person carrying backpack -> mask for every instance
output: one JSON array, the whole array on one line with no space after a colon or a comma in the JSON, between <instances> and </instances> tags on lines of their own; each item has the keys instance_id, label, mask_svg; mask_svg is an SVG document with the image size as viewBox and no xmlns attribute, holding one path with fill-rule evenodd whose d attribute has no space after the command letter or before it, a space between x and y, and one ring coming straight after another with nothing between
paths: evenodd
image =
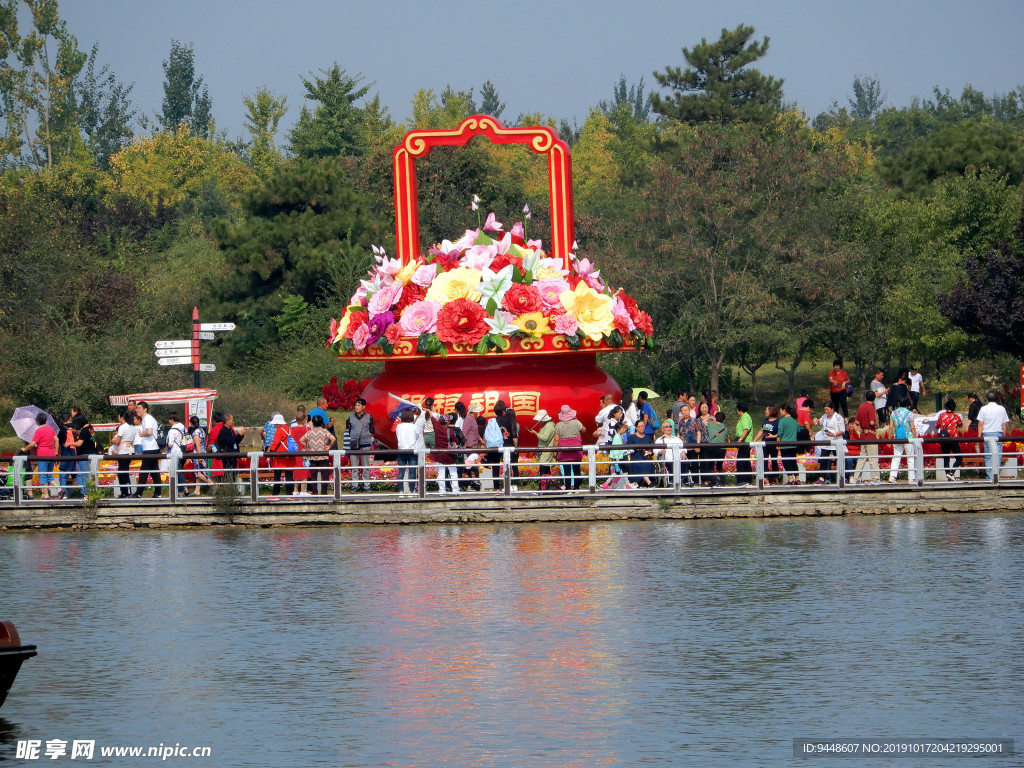
<instances>
[{"instance_id":1,"label":"person carrying backpack","mask_svg":"<svg viewBox=\"0 0 1024 768\"><path fill-rule=\"evenodd\" d=\"M917 435L913 420L913 415L909 409L910 403L909 396L898 401L896 409L890 414L890 427L892 431L892 437L897 440L908 440ZM913 444L909 442L905 445L901 444L894 444L889 479L889 483L896 483L904 453L907 457L908 477L910 483L916 482L916 469L914 459Z\"/></svg>"},{"instance_id":2,"label":"person carrying backpack","mask_svg":"<svg viewBox=\"0 0 1024 768\"><path fill-rule=\"evenodd\" d=\"M297 457L287 455L298 448L290 434L290 430L283 417L280 413L274 413L268 424L273 430L267 451L272 454L269 461L273 474L272 494L276 496L280 494L283 488L284 494L290 496L293 492L293 483L294 469L299 461Z\"/></svg>"},{"instance_id":3,"label":"person carrying backpack","mask_svg":"<svg viewBox=\"0 0 1024 768\"><path fill-rule=\"evenodd\" d=\"M176 466L177 486L179 495L186 496L190 495L185 477L183 455L183 445L186 441L186 429L184 424L179 421L178 413L171 413L168 418L169 423L165 438L167 454L172 464Z\"/></svg>"}]
</instances>

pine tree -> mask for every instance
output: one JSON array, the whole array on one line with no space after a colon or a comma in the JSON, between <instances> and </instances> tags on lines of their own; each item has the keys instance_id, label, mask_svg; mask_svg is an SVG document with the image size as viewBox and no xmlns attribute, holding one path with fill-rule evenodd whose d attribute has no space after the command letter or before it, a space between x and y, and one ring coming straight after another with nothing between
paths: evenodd
<instances>
[{"instance_id":1,"label":"pine tree","mask_svg":"<svg viewBox=\"0 0 1024 768\"><path fill-rule=\"evenodd\" d=\"M777 113L781 106L783 81L763 74L749 65L764 56L768 49L769 40L766 36L761 43L749 42L756 29L741 24L734 30L723 29L720 40L709 44L705 38L692 49L681 49L689 68L668 67L663 73L654 72L655 79L663 87L671 89L672 93L664 97L656 93L651 95L651 103L655 112L667 118L689 123L716 122L720 123L737 122L765 123Z\"/></svg>"}]
</instances>

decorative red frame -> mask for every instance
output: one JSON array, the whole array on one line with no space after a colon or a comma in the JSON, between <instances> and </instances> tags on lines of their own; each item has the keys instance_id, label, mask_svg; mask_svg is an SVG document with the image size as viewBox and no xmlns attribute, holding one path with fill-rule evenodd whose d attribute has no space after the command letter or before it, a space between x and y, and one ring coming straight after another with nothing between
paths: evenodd
<instances>
[{"instance_id":1,"label":"decorative red frame","mask_svg":"<svg viewBox=\"0 0 1024 768\"><path fill-rule=\"evenodd\" d=\"M455 129L417 130L408 132L403 141L393 152L394 193L396 225L397 256L403 265L415 260L422 254L418 218L418 198L415 159L426 156L436 146L465 146L475 136L485 136L494 144L525 144L535 153L547 156L548 160L552 227L549 255L562 260L567 270L570 266L570 255L574 239L574 215L570 150L554 129L544 126L507 128L492 116L474 115L467 118Z\"/></svg>"}]
</instances>

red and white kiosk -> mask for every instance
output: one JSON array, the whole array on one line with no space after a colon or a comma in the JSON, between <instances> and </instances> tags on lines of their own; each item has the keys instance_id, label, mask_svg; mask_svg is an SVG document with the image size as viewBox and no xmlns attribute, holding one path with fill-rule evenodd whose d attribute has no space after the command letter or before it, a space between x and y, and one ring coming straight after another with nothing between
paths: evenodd
<instances>
[{"instance_id":1,"label":"red and white kiosk","mask_svg":"<svg viewBox=\"0 0 1024 768\"><path fill-rule=\"evenodd\" d=\"M130 400L137 402L145 401L151 406L157 405L161 406L184 405L183 423L187 424L193 415L198 417L201 425L206 428L213 410L213 403L218 396L217 390L205 388L192 388L179 390L158 392L144 392L121 395L110 395L109 400L111 405L118 406L126 406Z\"/></svg>"}]
</instances>

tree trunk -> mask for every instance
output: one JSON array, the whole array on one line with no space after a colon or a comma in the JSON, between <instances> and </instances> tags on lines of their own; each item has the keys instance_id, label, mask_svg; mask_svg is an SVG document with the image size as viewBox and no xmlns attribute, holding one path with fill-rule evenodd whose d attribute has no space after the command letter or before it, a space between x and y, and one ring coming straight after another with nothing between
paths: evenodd
<instances>
[{"instance_id":1,"label":"tree trunk","mask_svg":"<svg viewBox=\"0 0 1024 768\"><path fill-rule=\"evenodd\" d=\"M710 369L710 390L719 391L719 378L721 369L724 363L726 354L724 350L717 350L715 354L709 355Z\"/></svg>"}]
</instances>

